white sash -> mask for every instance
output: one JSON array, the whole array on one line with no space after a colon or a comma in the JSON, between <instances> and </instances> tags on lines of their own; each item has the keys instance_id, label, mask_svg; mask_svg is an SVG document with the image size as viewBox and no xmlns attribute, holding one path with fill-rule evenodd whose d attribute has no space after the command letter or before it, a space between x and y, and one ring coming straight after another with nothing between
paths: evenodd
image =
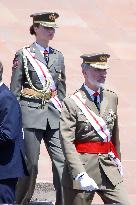
<instances>
[{"instance_id":1,"label":"white sash","mask_svg":"<svg viewBox=\"0 0 136 205\"><path fill-rule=\"evenodd\" d=\"M50 88L52 91L56 90L55 82L54 81L52 77L45 64L44 64L38 60L34 58L28 49L24 48L23 49L23 53L29 60L31 64L35 70L39 78L39 79L43 86L44 89L45 85L45 79L47 79L50 83Z\"/></svg>"},{"instance_id":2,"label":"white sash","mask_svg":"<svg viewBox=\"0 0 136 205\"><path fill-rule=\"evenodd\" d=\"M71 96L71 97L75 102L78 107L79 107L86 117L91 124L97 132L102 139L106 142L111 140L110 132L109 131L105 122L102 118L98 116L85 105L84 100L82 97L81 93L79 92L77 92L77 93Z\"/></svg>"},{"instance_id":3,"label":"white sash","mask_svg":"<svg viewBox=\"0 0 136 205\"><path fill-rule=\"evenodd\" d=\"M54 98L53 96L50 100L53 104L58 110L60 113L61 111L62 105L58 97L56 95Z\"/></svg>"}]
</instances>

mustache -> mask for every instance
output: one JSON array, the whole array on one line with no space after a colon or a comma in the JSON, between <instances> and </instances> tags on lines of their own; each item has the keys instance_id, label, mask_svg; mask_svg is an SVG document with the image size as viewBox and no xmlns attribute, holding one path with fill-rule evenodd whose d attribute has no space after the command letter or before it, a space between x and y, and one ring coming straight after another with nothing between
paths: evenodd
<instances>
[{"instance_id":1,"label":"mustache","mask_svg":"<svg viewBox=\"0 0 136 205\"><path fill-rule=\"evenodd\" d=\"M104 83L100 83L96 80L95 80L88 76L88 78L87 78L89 83L91 83L93 85L98 87L99 88L103 88L104 87Z\"/></svg>"}]
</instances>

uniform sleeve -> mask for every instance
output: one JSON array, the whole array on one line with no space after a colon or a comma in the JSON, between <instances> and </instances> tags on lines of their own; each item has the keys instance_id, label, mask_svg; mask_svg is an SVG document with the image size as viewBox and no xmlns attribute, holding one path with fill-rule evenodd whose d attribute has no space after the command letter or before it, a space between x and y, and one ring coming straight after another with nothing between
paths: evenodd
<instances>
[{"instance_id":1,"label":"uniform sleeve","mask_svg":"<svg viewBox=\"0 0 136 205\"><path fill-rule=\"evenodd\" d=\"M60 133L62 140L62 145L66 159L67 162L73 178L75 178L79 173L84 172L85 172L85 168L84 168L80 159L79 154L76 150L74 143L76 132L76 122L77 124L76 109L75 111L73 104L75 103L71 100L73 99L65 99L63 103L63 107L62 109L60 121Z\"/></svg>"},{"instance_id":2,"label":"uniform sleeve","mask_svg":"<svg viewBox=\"0 0 136 205\"><path fill-rule=\"evenodd\" d=\"M20 97L20 93L22 89L24 74L24 68L23 61L22 52L20 51L18 51L15 56L14 61L13 59L12 73L10 87L10 89L14 94L17 98L19 101Z\"/></svg>"},{"instance_id":3,"label":"uniform sleeve","mask_svg":"<svg viewBox=\"0 0 136 205\"><path fill-rule=\"evenodd\" d=\"M58 80L57 91L58 96L61 101L65 98L66 94L66 78L65 71L64 58L62 54L60 53L59 63L60 69L60 75Z\"/></svg>"}]
</instances>

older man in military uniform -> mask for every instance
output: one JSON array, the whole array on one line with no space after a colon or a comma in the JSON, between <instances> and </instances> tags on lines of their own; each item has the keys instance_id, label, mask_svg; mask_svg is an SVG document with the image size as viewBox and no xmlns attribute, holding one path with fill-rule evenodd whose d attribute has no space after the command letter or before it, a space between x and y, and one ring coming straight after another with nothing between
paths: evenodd
<instances>
[{"instance_id":1,"label":"older man in military uniform","mask_svg":"<svg viewBox=\"0 0 136 205\"><path fill-rule=\"evenodd\" d=\"M60 129L62 137L62 142L66 159L63 176L64 196L64 205L90 205L93 199L95 192L100 196L105 204L113 204L120 203L124 205L128 205L127 195L123 187L122 179L123 172L120 160L120 147L118 125L117 107L118 101L118 97L114 92L104 88L103 85L105 81L108 67L107 60L111 55L102 53L98 54L87 54L80 56L83 60L82 67L82 71L85 81L81 88L72 95L64 100L60 123Z\"/></svg>"},{"instance_id":2,"label":"older man in military uniform","mask_svg":"<svg viewBox=\"0 0 136 205\"><path fill-rule=\"evenodd\" d=\"M62 151L59 136L59 122L61 107L61 102L65 96L66 91L65 78L65 72L64 59L62 53L57 50L50 47L48 42L53 39L56 26L56 19L60 16L56 13L52 12L40 13L32 14L33 24L30 28L30 33L35 36L36 40L31 46L25 46L16 53L13 64L12 72L11 85L10 84L11 90L16 96L20 103L22 111L26 156L30 177L19 181L17 191L17 203L27 204L30 200L34 191L38 169L38 161L39 157L41 140L43 139L52 162L53 177L53 181L56 191L56 205L62 205L63 203L61 180L64 161L64 157Z\"/></svg>"}]
</instances>

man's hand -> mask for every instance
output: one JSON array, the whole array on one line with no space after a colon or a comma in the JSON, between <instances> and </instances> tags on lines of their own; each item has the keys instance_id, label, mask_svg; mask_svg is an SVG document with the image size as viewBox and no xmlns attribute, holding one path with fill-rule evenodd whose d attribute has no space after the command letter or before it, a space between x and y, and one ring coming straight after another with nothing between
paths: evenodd
<instances>
[{"instance_id":1,"label":"man's hand","mask_svg":"<svg viewBox=\"0 0 136 205\"><path fill-rule=\"evenodd\" d=\"M93 179L89 177L87 173L85 172L81 172L83 173L78 174L75 179L75 180L80 182L81 188L82 190L91 191L99 189L99 188Z\"/></svg>"}]
</instances>

